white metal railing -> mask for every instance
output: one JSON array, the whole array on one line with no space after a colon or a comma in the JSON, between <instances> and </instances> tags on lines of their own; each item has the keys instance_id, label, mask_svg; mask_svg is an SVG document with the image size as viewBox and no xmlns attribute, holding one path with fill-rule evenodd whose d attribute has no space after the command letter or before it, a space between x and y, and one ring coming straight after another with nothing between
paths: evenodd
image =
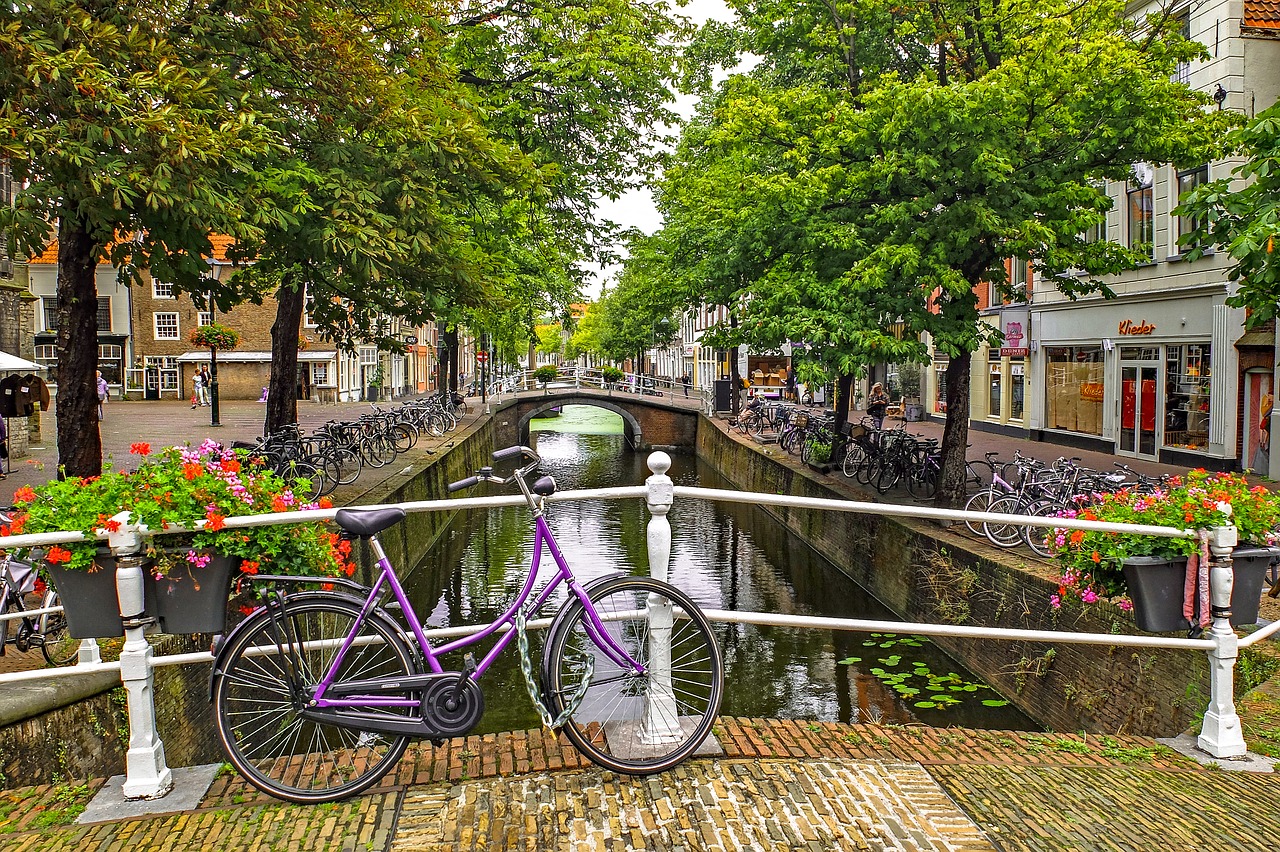
<instances>
[{"instance_id":1,"label":"white metal railing","mask_svg":"<svg viewBox=\"0 0 1280 852\"><path fill-rule=\"evenodd\" d=\"M1228 613L1232 586L1231 551L1237 540L1234 526L1210 529L1213 625L1203 638L1043 631L709 610L705 614L714 621L820 629L883 632L905 632L961 638L1037 641L1207 651L1211 665L1211 698L1197 744L1215 757L1236 757L1247 751L1234 705L1233 670L1239 649L1267 639L1280 631L1280 621L1239 639L1230 626ZM654 452L647 461L652 474L643 486L563 491L546 499L553 503L644 498L651 515L647 530L650 574L659 580L667 580L672 535L667 515L676 498L746 503L781 508L847 512L945 520L989 522L1125 533L1172 538L1197 538L1198 531L1168 527L1109 523L1079 519L1033 517L678 486L666 474L672 462L665 452ZM129 693L130 739L125 787L126 798L164 796L172 783L156 728L152 696L152 670L158 666L210 662L209 653L154 657L140 624L129 623L119 663L83 662L75 667L0 675L0 685L103 671L119 671ZM145 537L186 531L173 527L161 532L131 526L127 512L113 518L122 525L117 533L100 533L118 557L117 582L120 612L132 615L143 611L143 600L139 552ZM449 511L525 505L524 496L509 496L418 501L394 504L408 512ZM337 508L227 518L226 527L245 527L333 519ZM62 532L0 537L0 549L82 541L81 533ZM439 638L464 635L480 628L456 627L427 634Z\"/></svg>"},{"instance_id":2,"label":"white metal railing","mask_svg":"<svg viewBox=\"0 0 1280 852\"><path fill-rule=\"evenodd\" d=\"M559 367L557 377L547 383L546 390L573 388L585 388L617 393L668 397L678 402L686 398L695 402L700 409L710 413L713 402L713 394L710 388L696 388L691 385L686 389L678 378L649 376L642 374L624 372L621 380L612 383L604 381L603 368L587 368L572 365ZM524 370L495 379L490 386L490 391L498 401L505 394L544 390L543 384L534 377L534 371Z\"/></svg>"}]
</instances>

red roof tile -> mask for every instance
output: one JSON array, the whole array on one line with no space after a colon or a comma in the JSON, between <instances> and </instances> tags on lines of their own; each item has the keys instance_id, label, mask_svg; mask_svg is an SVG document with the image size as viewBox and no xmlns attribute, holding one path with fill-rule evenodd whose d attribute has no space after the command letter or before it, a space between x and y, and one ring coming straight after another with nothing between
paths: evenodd
<instances>
[{"instance_id":1,"label":"red roof tile","mask_svg":"<svg viewBox=\"0 0 1280 852\"><path fill-rule=\"evenodd\" d=\"M233 238L225 235L211 235L210 240L212 245L214 258L219 261L227 262L227 251L234 242ZM58 242L56 239L51 241L48 247L40 255L32 257L29 261L30 264L42 264L55 265L58 261Z\"/></svg>"},{"instance_id":2,"label":"red roof tile","mask_svg":"<svg viewBox=\"0 0 1280 852\"><path fill-rule=\"evenodd\" d=\"M1246 28L1266 29L1280 31L1280 0L1244 0L1244 7L1242 19L1242 26Z\"/></svg>"}]
</instances>

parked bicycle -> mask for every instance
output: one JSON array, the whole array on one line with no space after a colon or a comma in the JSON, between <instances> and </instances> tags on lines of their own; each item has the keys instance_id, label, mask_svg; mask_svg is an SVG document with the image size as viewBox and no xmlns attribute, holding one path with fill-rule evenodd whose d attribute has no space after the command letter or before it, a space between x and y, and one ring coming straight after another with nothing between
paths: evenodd
<instances>
[{"instance_id":1,"label":"parked bicycle","mask_svg":"<svg viewBox=\"0 0 1280 852\"><path fill-rule=\"evenodd\" d=\"M684 592L651 578L615 574L582 585L574 576L546 522L546 501L557 489L549 475L528 484L539 457L525 446L494 452L494 463L516 459L516 470L503 478L488 467L449 487L452 492L484 482L518 485L534 516L534 554L521 592L500 617L475 634L432 646L377 536L404 518L403 509L340 510L335 519L348 537L367 540L377 560L378 575L371 589L349 581L258 575L266 601L218 646L211 689L219 736L231 762L254 786L281 799L302 803L331 801L354 795L376 783L402 756L411 737L435 740L464 735L480 720L485 705L479 680L511 642L518 642L530 697L547 725L560 726L583 755L604 768L639 776L669 769L691 755L708 735L718 712L723 686L722 659L708 620ZM563 585L569 593L551 623L543 649L540 681L527 652L526 625ZM479 663L467 652L460 670L445 671L440 659L489 638L496 639ZM543 549L550 552L557 570L543 588L535 591ZM289 591L309 582L334 585L332 590Z\"/></svg>"},{"instance_id":2,"label":"parked bicycle","mask_svg":"<svg viewBox=\"0 0 1280 852\"><path fill-rule=\"evenodd\" d=\"M76 660L80 641L70 636L63 613L42 613L38 615L22 615L32 609L52 609L60 606L56 591L42 580L34 566L11 553L0 551L0 615L20 617L0 619L0 656L4 656L11 643L21 653L38 646L47 662L54 665L63 665ZM0 525L11 523L11 517L0 511Z\"/></svg>"}]
</instances>

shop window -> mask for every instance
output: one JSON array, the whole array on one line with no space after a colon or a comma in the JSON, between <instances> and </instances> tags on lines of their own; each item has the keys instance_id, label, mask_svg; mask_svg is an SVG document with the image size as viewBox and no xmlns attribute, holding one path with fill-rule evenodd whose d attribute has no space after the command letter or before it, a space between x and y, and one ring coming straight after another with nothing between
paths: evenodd
<instances>
[{"instance_id":1,"label":"shop window","mask_svg":"<svg viewBox=\"0 0 1280 852\"><path fill-rule=\"evenodd\" d=\"M315 386L327 386L329 382L328 362L316 362L312 364L312 384Z\"/></svg>"},{"instance_id":2,"label":"shop window","mask_svg":"<svg viewBox=\"0 0 1280 852\"><path fill-rule=\"evenodd\" d=\"M935 364L936 382L935 380L936 392L934 413L945 414L947 410L947 395L946 390L947 386L946 379L947 364Z\"/></svg>"},{"instance_id":3,"label":"shop window","mask_svg":"<svg viewBox=\"0 0 1280 852\"><path fill-rule=\"evenodd\" d=\"M1154 245L1154 203L1153 186L1154 170L1148 163L1136 163L1133 168L1127 187L1128 243L1130 248L1148 257L1152 256Z\"/></svg>"},{"instance_id":4,"label":"shop window","mask_svg":"<svg viewBox=\"0 0 1280 852\"><path fill-rule=\"evenodd\" d=\"M1102 409L1105 392L1104 354L1101 346L1046 347L1045 391L1046 397L1046 428L1098 436L1102 435Z\"/></svg>"},{"instance_id":5,"label":"shop window","mask_svg":"<svg viewBox=\"0 0 1280 852\"><path fill-rule=\"evenodd\" d=\"M1171 448L1202 451L1207 450L1209 441L1211 366L1211 348L1209 344L1190 344L1166 347L1166 387L1164 445Z\"/></svg>"},{"instance_id":6,"label":"shop window","mask_svg":"<svg viewBox=\"0 0 1280 852\"><path fill-rule=\"evenodd\" d=\"M46 368L45 377L48 382L56 384L57 369L58 363L56 344L39 344L34 347L34 361Z\"/></svg>"}]
</instances>

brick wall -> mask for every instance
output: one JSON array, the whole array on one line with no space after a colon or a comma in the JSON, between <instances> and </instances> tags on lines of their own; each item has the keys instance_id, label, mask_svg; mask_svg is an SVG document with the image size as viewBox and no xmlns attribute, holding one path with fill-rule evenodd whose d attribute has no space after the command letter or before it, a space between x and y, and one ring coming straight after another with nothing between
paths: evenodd
<instances>
[{"instance_id":1,"label":"brick wall","mask_svg":"<svg viewBox=\"0 0 1280 852\"><path fill-rule=\"evenodd\" d=\"M1043 630L1067 630L1098 633L1137 633L1131 616L1110 605L1076 606L1054 611L1047 602L1057 586L1048 568L1037 570L1016 557L928 523L870 515L800 510L769 510L773 514L905 620ZM1203 653L1098 646L934 638L935 643L998 690L1025 713L1051 730L1107 732L1167 736L1182 732L1206 707L1209 695L1207 658ZM799 496L847 499L851 495L832 491L811 473L766 456L730 438L704 419L699 430L698 453L742 490Z\"/></svg>"}]
</instances>

